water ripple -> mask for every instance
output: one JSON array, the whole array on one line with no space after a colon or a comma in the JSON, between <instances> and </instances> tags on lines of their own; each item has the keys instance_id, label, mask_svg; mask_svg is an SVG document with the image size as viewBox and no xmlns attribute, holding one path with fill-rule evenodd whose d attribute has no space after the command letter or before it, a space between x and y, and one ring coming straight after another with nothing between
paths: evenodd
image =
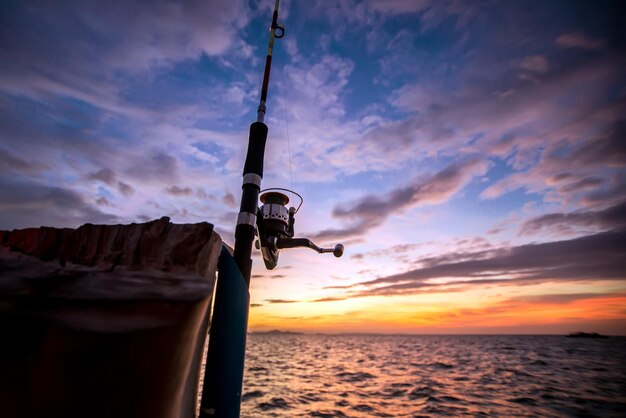
<instances>
[{"instance_id":1,"label":"water ripple","mask_svg":"<svg viewBox=\"0 0 626 418\"><path fill-rule=\"evenodd\" d=\"M555 336L431 336L277 335L251 334L248 338L248 349L241 416L250 418L295 416L300 417L421 417L442 416L477 417L485 416L556 417L570 416L591 417L623 417L626 404L626 338L613 338L602 340L578 340Z\"/></svg>"}]
</instances>

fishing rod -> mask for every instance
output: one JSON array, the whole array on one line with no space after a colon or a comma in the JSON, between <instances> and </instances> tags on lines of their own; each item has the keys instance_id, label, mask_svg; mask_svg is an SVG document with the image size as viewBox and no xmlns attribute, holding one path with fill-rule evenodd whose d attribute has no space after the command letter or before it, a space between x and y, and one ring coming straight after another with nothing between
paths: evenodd
<instances>
[{"instance_id":1,"label":"fishing rod","mask_svg":"<svg viewBox=\"0 0 626 418\"><path fill-rule=\"evenodd\" d=\"M247 152L243 171L242 196L235 232L235 243L233 255L223 246L218 263L218 276L213 313L210 326L209 341L200 409L200 418L216 417L221 418L239 417L240 411L249 306L249 291L252 263L252 246L257 236L256 247L260 249L266 268L271 270L277 266L280 249L306 247L321 253L331 252L337 257L341 257L345 248L339 243L333 248L321 248L306 238L294 238L295 215L304 201L299 194L290 190L277 188L260 190L263 175L264 155L268 129L264 122L272 59L274 40L282 38L286 32L284 26L278 24L279 0L275 1L259 105L257 109L257 119L250 127ZM288 192L300 198L299 206L287 208L289 197L282 192ZM259 195L262 191L260 198L262 205L258 207Z\"/></svg>"}]
</instances>

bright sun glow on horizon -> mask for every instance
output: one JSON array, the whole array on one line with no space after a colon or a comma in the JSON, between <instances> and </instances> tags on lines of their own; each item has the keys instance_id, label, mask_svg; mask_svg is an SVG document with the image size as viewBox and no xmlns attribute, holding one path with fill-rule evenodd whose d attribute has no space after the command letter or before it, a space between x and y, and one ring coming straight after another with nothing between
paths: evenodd
<instances>
[{"instance_id":1,"label":"bright sun glow on horizon","mask_svg":"<svg viewBox=\"0 0 626 418\"><path fill-rule=\"evenodd\" d=\"M281 302L253 308L250 318L250 326L252 331L265 331L277 329L302 332L359 333L474 333L485 334L506 332L527 334L534 333L562 334L576 331L580 328L610 332L623 316L626 303L626 293L616 296L606 296L601 292L593 294L584 292L598 288L583 284L570 287L568 294L559 293L559 285L547 283L540 286L480 289L451 293L447 292L418 295L386 297L367 297L325 302ZM599 284L609 290L613 287L611 282ZM567 303L559 302L559 299L570 299ZM575 298L581 294L586 295L580 299Z\"/></svg>"},{"instance_id":2,"label":"bright sun glow on horizon","mask_svg":"<svg viewBox=\"0 0 626 418\"><path fill-rule=\"evenodd\" d=\"M626 34L619 2L515 1L396 0L282 1L278 22L286 26L285 37L275 41L266 120L269 130L262 187L289 187L304 196L304 204L296 217L296 236L310 238L322 247L342 243L347 247L341 259L304 249L282 250L277 269L267 272L257 250L253 256L249 325L252 331L282 330L337 333L559 334L582 331L626 336ZM211 222L226 244L233 245L249 126L256 116L273 1L194 1L184 7L162 0L146 5L135 1L36 3L7 0L0 5L0 229L46 226L76 227L84 223L130 223L168 217L175 223Z\"/></svg>"}]
</instances>

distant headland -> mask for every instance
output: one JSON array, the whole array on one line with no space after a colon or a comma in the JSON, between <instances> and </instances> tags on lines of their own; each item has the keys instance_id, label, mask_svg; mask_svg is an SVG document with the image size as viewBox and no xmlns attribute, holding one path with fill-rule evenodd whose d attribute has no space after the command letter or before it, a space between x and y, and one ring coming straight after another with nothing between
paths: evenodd
<instances>
[{"instance_id":1,"label":"distant headland","mask_svg":"<svg viewBox=\"0 0 626 418\"><path fill-rule=\"evenodd\" d=\"M566 335L566 337L571 338L608 338L608 336L602 335L595 332L588 333L586 332L577 332Z\"/></svg>"}]
</instances>

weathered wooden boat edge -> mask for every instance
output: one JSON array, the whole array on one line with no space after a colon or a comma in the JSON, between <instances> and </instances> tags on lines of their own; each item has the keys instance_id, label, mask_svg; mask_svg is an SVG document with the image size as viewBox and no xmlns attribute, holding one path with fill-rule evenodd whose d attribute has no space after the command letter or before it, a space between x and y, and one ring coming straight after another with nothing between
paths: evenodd
<instances>
[{"instance_id":1,"label":"weathered wooden boat edge","mask_svg":"<svg viewBox=\"0 0 626 418\"><path fill-rule=\"evenodd\" d=\"M0 347L0 401L3 405L3 416L97 416L194 417L197 412L197 396L202 358L208 328L218 259L222 243L211 224L172 224L167 217L146 223L125 225L84 225L76 229L42 227L0 232L0 328L4 342Z\"/></svg>"}]
</instances>

